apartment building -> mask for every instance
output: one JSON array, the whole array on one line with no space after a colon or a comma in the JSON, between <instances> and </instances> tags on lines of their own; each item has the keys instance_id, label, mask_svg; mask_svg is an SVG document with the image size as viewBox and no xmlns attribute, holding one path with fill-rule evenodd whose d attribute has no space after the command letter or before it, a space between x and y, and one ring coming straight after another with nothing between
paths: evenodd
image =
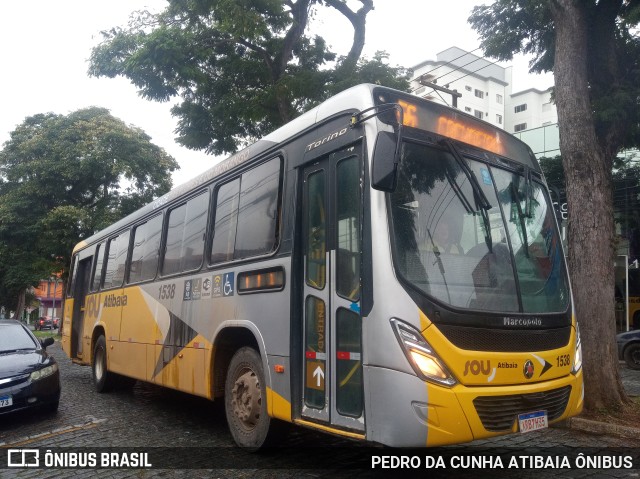
<instances>
[{"instance_id":1,"label":"apartment building","mask_svg":"<svg viewBox=\"0 0 640 479\"><path fill-rule=\"evenodd\" d=\"M457 108L475 116L518 136L530 145L536 156L554 156L559 153L559 139L557 131L557 111L551 100L551 88L544 90L532 88L517 92L512 92L512 67L504 67L458 47L451 47L435 55L437 60L427 60L413 67L414 77L411 86L412 93L437 102L453 105L452 95L440 91L438 87L453 91L461 95L457 99Z\"/></svg>"}]
</instances>

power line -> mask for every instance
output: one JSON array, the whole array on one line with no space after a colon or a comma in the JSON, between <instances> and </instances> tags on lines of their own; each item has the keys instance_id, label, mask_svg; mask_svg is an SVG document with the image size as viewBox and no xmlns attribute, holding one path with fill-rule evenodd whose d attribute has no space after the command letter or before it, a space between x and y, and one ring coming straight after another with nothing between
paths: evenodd
<instances>
[{"instance_id":1,"label":"power line","mask_svg":"<svg viewBox=\"0 0 640 479\"><path fill-rule=\"evenodd\" d=\"M449 84L462 79L475 73L481 70L497 63L500 60L495 61L477 69L477 70L467 73L467 74L455 79L450 82L449 83ZM458 68L433 80L434 82L439 79L447 75L456 71L460 68L463 68L461 67ZM432 88L432 90L425 94L426 96L436 90Z\"/></svg>"},{"instance_id":2,"label":"power line","mask_svg":"<svg viewBox=\"0 0 640 479\"><path fill-rule=\"evenodd\" d=\"M422 75L426 75L442 67L452 64L454 61L474 52L481 49L481 47L479 47L469 52L465 52L465 53L451 60L440 65L439 65L431 70L430 70L426 72Z\"/></svg>"}]
</instances>

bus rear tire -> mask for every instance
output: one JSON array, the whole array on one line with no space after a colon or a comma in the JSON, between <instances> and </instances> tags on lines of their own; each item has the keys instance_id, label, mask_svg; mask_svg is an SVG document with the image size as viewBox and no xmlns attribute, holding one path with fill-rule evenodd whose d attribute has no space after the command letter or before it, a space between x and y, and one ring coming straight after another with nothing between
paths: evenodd
<instances>
[{"instance_id":1,"label":"bus rear tire","mask_svg":"<svg viewBox=\"0 0 640 479\"><path fill-rule=\"evenodd\" d=\"M265 377L260 356L252 347L243 347L236 352L230 361L225 384L225 411L230 431L237 445L251 451L256 451L268 444L270 437L269 431L272 424L271 418L267 415Z\"/></svg>"},{"instance_id":2,"label":"bus rear tire","mask_svg":"<svg viewBox=\"0 0 640 479\"><path fill-rule=\"evenodd\" d=\"M115 384L115 375L107 370L107 350L105 337L101 335L97 340L94 347L92 362L92 375L94 384L97 392L102 393L108 392L112 390Z\"/></svg>"}]
</instances>

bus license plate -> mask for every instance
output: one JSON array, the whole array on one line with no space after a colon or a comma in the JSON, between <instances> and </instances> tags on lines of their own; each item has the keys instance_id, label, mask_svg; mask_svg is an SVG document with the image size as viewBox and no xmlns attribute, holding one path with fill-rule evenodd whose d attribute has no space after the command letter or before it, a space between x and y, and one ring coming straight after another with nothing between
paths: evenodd
<instances>
[{"instance_id":1,"label":"bus license plate","mask_svg":"<svg viewBox=\"0 0 640 479\"><path fill-rule=\"evenodd\" d=\"M539 411L528 413L518 415L519 429L521 433L526 433L532 431L543 429L548 427L548 419L547 412L543 410L544 411Z\"/></svg>"},{"instance_id":2,"label":"bus license plate","mask_svg":"<svg viewBox=\"0 0 640 479\"><path fill-rule=\"evenodd\" d=\"M8 395L4 396L0 396L0 408L12 406L13 402L12 401L12 396Z\"/></svg>"}]
</instances>

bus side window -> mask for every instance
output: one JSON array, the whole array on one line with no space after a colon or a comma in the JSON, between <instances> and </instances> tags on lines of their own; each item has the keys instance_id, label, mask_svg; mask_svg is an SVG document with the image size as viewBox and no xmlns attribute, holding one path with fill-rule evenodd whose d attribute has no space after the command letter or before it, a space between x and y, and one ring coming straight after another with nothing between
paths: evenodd
<instances>
[{"instance_id":1,"label":"bus side window","mask_svg":"<svg viewBox=\"0 0 640 479\"><path fill-rule=\"evenodd\" d=\"M109 240L107 262L104 274L103 288L117 287L122 286L124 277L126 260L128 251L129 239L129 231L125 231L119 235Z\"/></svg>"},{"instance_id":2,"label":"bus side window","mask_svg":"<svg viewBox=\"0 0 640 479\"><path fill-rule=\"evenodd\" d=\"M95 259L94 263L95 265L91 282L90 291L95 293L99 289L101 282L103 270L104 250L104 242L99 244L96 248Z\"/></svg>"},{"instance_id":3,"label":"bus side window","mask_svg":"<svg viewBox=\"0 0 640 479\"><path fill-rule=\"evenodd\" d=\"M185 203L168 211L168 224L165 251L161 270L163 275L168 275L181 272L195 270L201 266L204 252L204 245L209 199L208 190L205 190Z\"/></svg>"},{"instance_id":4,"label":"bus side window","mask_svg":"<svg viewBox=\"0 0 640 479\"><path fill-rule=\"evenodd\" d=\"M278 238L281 160L275 158L244 173L238 178L224 184L217 189L213 237L210 260L212 264L268 254L276 250Z\"/></svg>"},{"instance_id":5,"label":"bus side window","mask_svg":"<svg viewBox=\"0 0 640 479\"><path fill-rule=\"evenodd\" d=\"M71 298L74 295L76 279L78 266L79 256L77 253L73 258L70 275L69 276L70 280L68 282L67 293L67 297Z\"/></svg>"},{"instance_id":6,"label":"bus side window","mask_svg":"<svg viewBox=\"0 0 640 479\"><path fill-rule=\"evenodd\" d=\"M216 263L228 261L233 259L233 255L237 225L237 212L239 197L240 178L237 178L232 181L223 185L218 188L216 196L215 221L213 241L211 251L211 263Z\"/></svg>"},{"instance_id":7,"label":"bus side window","mask_svg":"<svg viewBox=\"0 0 640 479\"><path fill-rule=\"evenodd\" d=\"M155 278L156 274L159 252L163 218L162 215L157 215L148 221L135 227L134 232L134 238L127 282L133 283Z\"/></svg>"}]
</instances>

